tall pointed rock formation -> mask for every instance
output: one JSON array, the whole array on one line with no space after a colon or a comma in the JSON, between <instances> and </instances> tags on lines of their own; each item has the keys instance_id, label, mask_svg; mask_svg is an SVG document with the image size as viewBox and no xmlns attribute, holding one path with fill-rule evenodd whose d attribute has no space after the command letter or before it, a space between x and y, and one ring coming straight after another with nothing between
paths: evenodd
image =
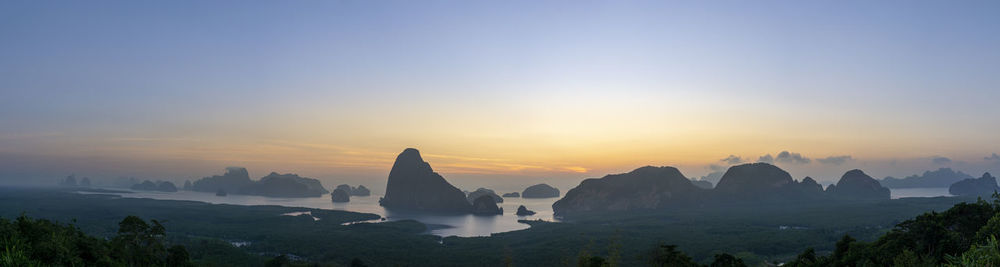
<instances>
[{"instance_id":1,"label":"tall pointed rock formation","mask_svg":"<svg viewBox=\"0 0 1000 267\"><path fill-rule=\"evenodd\" d=\"M427 162L423 161L418 150L411 148L407 148L397 156L388 178L385 196L379 200L380 205L389 209L412 211L441 212L449 212L466 213L471 211L471 204L466 200L466 196L463 192L446 181L442 176L435 172Z\"/></svg>"}]
</instances>

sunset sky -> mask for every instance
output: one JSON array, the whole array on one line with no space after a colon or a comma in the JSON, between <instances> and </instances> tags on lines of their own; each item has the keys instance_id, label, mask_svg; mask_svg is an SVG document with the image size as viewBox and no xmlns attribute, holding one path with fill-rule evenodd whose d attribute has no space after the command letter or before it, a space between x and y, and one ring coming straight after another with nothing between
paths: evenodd
<instances>
[{"instance_id":1,"label":"sunset sky","mask_svg":"<svg viewBox=\"0 0 1000 267\"><path fill-rule=\"evenodd\" d=\"M691 178L737 163L757 161L769 154L798 180L808 175L828 184L850 169L860 168L876 177L903 176L948 166L977 176L1000 167L1000 76L1000 1L810 1L774 3L766 1L459 1L299 1L278 3L230 1L5 1L0 4L0 180L49 183L69 174L102 178L124 176L181 181L221 173L226 166L246 166L256 178L271 171L296 173L329 181L364 181L382 187L396 154L408 147L418 148L436 170L458 185L493 179L524 181L571 181L626 171L645 165L674 165Z\"/></svg>"}]
</instances>

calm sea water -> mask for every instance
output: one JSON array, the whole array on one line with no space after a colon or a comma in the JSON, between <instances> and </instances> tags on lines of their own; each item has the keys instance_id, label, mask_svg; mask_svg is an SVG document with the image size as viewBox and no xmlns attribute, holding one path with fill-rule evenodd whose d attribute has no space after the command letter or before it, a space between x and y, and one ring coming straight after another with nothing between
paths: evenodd
<instances>
[{"instance_id":1,"label":"calm sea water","mask_svg":"<svg viewBox=\"0 0 1000 267\"><path fill-rule=\"evenodd\" d=\"M123 197L130 198L145 198L169 200L189 200L217 204L252 205L274 205L292 207L302 207L319 209L338 210L377 214L389 220L398 220L413 219L429 225L430 234L441 236L488 236L494 233L499 233L529 228L527 224L516 222L523 219L530 220L539 219L549 221L555 221L551 206L558 198L535 199L507 198L500 205L504 211L503 215L491 216L461 215L435 215L391 212L378 205L378 200L382 195L373 195L366 197L351 197L350 203L333 203L328 195L314 198L280 198L239 195L217 196L213 193L187 191L169 192L137 191L133 193L117 194ZM515 212L520 204L537 213L531 216L515 216Z\"/></svg>"},{"instance_id":2,"label":"calm sea water","mask_svg":"<svg viewBox=\"0 0 1000 267\"><path fill-rule=\"evenodd\" d=\"M413 219L429 225L429 233L440 236L460 236L464 237L479 236L488 236L494 233L498 233L526 229L528 225L516 221L523 219L534 220L558 221L554 218L551 206L558 198L537 199L507 198L500 205L504 210L503 215L493 216L459 215L433 215L414 213L402 213L388 211L378 205L378 200L382 195L373 195L366 197L351 197L350 203L333 203L328 196L312 198L278 198L257 196L233 195L222 197L217 196L213 193L182 191L170 193L166 192L136 191L137 192L119 195L129 198L145 198L171 200L190 200L216 204L253 205L272 205L348 211L377 214L389 220L398 220ZM948 193L948 188L908 188L904 189L891 189L891 198L952 196ZM516 216L514 213L520 204L537 213L531 216Z\"/></svg>"},{"instance_id":3,"label":"calm sea water","mask_svg":"<svg viewBox=\"0 0 1000 267\"><path fill-rule=\"evenodd\" d=\"M931 197L948 196L952 196L949 192L948 188L903 188L901 189L890 189L891 193L891 198L895 199L911 197Z\"/></svg>"}]
</instances>

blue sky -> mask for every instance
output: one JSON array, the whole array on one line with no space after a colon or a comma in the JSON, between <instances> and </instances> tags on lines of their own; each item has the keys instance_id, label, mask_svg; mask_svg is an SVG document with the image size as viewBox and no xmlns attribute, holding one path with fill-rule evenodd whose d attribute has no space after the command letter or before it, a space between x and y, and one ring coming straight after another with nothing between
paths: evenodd
<instances>
[{"instance_id":1,"label":"blue sky","mask_svg":"<svg viewBox=\"0 0 1000 267\"><path fill-rule=\"evenodd\" d=\"M39 179L71 171L100 176L130 175L174 179L205 176L230 165L243 165L262 174L272 171L298 172L323 178L384 179L394 154L409 146L437 156L438 169L457 177L592 177L649 164L678 166L689 176L701 176L729 154L752 158L787 150L815 158L851 155L853 160L833 166L816 163L787 166L797 178L808 175L831 181L850 168L865 168L875 176L902 175L949 165L977 173L999 166L985 157L1000 151L1000 115L995 105L1000 96L1000 4L995 1L718 1L313 1L291 2L235 1L121 1L75 2L6 1L0 7L0 156L21 161L0 176ZM938 156L954 159L947 165L932 162Z\"/></svg>"}]
</instances>

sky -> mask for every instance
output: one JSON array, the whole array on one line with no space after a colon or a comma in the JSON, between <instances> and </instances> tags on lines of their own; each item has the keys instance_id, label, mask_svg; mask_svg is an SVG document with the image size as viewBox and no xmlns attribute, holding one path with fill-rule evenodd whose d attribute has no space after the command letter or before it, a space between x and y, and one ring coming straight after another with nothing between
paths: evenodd
<instances>
[{"instance_id":1,"label":"sky","mask_svg":"<svg viewBox=\"0 0 1000 267\"><path fill-rule=\"evenodd\" d=\"M98 178L131 177L180 181L222 173L225 166L246 166L255 178L271 172L296 173L332 183L343 181L381 187L396 155L407 147L417 148L438 172L457 185L546 182L571 185L584 178L624 172L646 165L676 166L688 177L699 177L734 164L767 160L767 154L797 179L810 175L823 183L835 182L845 171L859 167L875 177L904 176L947 166L977 175L990 170L1000 171L1000 87L1000 1L231 1L3 1L0 12L0 181L49 184L71 173Z\"/></svg>"}]
</instances>

